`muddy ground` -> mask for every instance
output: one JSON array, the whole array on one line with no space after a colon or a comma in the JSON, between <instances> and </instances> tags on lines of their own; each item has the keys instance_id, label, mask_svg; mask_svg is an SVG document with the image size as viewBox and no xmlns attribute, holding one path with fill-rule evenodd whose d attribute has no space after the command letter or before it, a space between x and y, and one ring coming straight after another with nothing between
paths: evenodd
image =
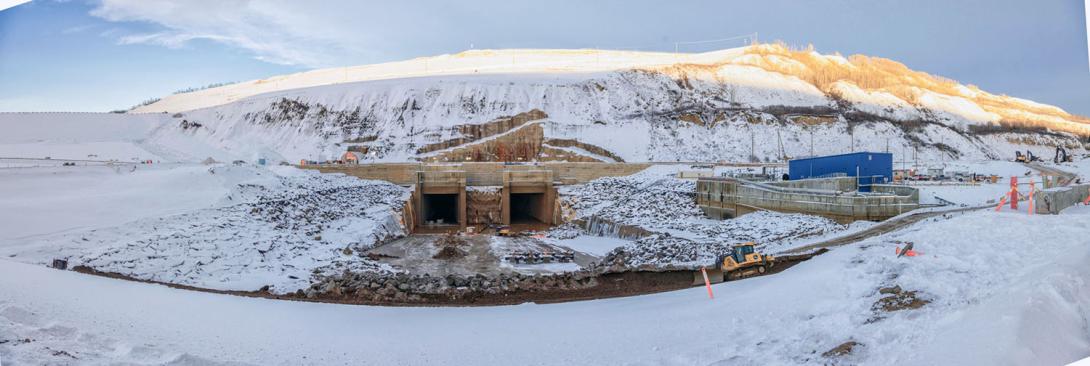
<instances>
[{"instance_id":1,"label":"muddy ground","mask_svg":"<svg viewBox=\"0 0 1090 366\"><path fill-rule=\"evenodd\" d=\"M555 303L631 296L677 290L693 287L693 270L679 270L656 272L625 272L600 274L594 277L595 286L583 288L544 291L518 290L497 293L477 292L459 293L457 297L438 295L423 295L423 301L406 302L388 301L374 301L345 294L324 293L309 297L300 292L288 294L274 294L266 290L248 291L222 291L133 278L122 274L98 271L89 267L77 266L74 271L87 274L147 283L161 284L169 287L187 290L249 297L314 302L366 305L397 306L483 306L510 305L526 303ZM785 271L794 265L826 252L822 250L812 254L780 257L777 266L765 274L746 278L771 275Z\"/></svg>"}]
</instances>

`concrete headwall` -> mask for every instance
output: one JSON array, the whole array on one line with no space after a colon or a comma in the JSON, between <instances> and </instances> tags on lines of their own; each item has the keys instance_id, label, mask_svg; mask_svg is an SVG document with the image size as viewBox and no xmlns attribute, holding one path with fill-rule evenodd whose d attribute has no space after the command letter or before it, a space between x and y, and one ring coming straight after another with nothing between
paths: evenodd
<instances>
[{"instance_id":1,"label":"concrete headwall","mask_svg":"<svg viewBox=\"0 0 1090 366\"><path fill-rule=\"evenodd\" d=\"M1084 202L1090 194L1090 184L1082 184L1078 185L1073 185L1061 188L1054 188L1034 193L1035 212L1039 214L1057 214L1061 211L1078 203Z\"/></svg>"},{"instance_id":2,"label":"concrete headwall","mask_svg":"<svg viewBox=\"0 0 1090 366\"><path fill-rule=\"evenodd\" d=\"M755 183L726 178L698 180L696 188L697 203L707 215L716 218L731 218L759 210L767 210L792 213L803 213L827 217L843 223L848 223L858 220L880 221L919 208L918 193L905 195L887 194L871 194L865 195L836 193L840 190L822 190L800 183L805 182L813 183L817 187L827 187L839 185L839 178L835 178L828 182L823 182L819 179L799 181L790 187L781 187L777 185Z\"/></svg>"},{"instance_id":3,"label":"concrete headwall","mask_svg":"<svg viewBox=\"0 0 1090 366\"><path fill-rule=\"evenodd\" d=\"M335 165L306 165L298 167L305 169L313 169L326 173L340 173L365 179L382 180L401 185L416 184L416 171L441 171L446 170L463 171L469 185L502 185L502 178L498 173L504 171L519 171L550 170L554 179L564 184L576 184L607 176L627 176L643 170L650 166L650 163L584 163L572 162L542 163L535 165L506 165L502 163L482 162L478 163L469 162L465 163L439 164L407 163L391 163Z\"/></svg>"}]
</instances>

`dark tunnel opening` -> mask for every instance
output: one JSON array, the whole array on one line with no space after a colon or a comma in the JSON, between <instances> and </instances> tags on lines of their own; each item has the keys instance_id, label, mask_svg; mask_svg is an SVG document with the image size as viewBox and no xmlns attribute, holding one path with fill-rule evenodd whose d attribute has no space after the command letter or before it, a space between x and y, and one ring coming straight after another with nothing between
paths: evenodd
<instances>
[{"instance_id":1,"label":"dark tunnel opening","mask_svg":"<svg viewBox=\"0 0 1090 366\"><path fill-rule=\"evenodd\" d=\"M422 213L426 225L458 225L458 194L424 194L422 198Z\"/></svg>"},{"instance_id":2,"label":"dark tunnel opening","mask_svg":"<svg viewBox=\"0 0 1090 366\"><path fill-rule=\"evenodd\" d=\"M510 196L510 216L512 224L534 224L547 222L548 212L545 203L545 193L512 193Z\"/></svg>"}]
</instances>

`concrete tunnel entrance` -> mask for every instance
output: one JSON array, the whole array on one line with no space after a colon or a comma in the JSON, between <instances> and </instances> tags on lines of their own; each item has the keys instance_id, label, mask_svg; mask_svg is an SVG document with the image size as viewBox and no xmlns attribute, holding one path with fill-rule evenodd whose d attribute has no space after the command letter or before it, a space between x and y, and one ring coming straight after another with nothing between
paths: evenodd
<instances>
[{"instance_id":1,"label":"concrete tunnel entrance","mask_svg":"<svg viewBox=\"0 0 1090 366\"><path fill-rule=\"evenodd\" d=\"M467 178L466 172L456 170L418 171L415 188L406 216L406 222L411 222L415 233L422 229L429 233L442 232L478 225L519 225L518 230L541 230L557 224L556 203L557 192L553 186L552 173L547 170L536 170L516 171L507 167L498 172L475 172Z\"/></svg>"},{"instance_id":2,"label":"concrete tunnel entrance","mask_svg":"<svg viewBox=\"0 0 1090 366\"><path fill-rule=\"evenodd\" d=\"M458 211L459 207L458 200L459 194L423 194L421 202L421 216L423 217L425 225L459 225L459 219Z\"/></svg>"},{"instance_id":3,"label":"concrete tunnel entrance","mask_svg":"<svg viewBox=\"0 0 1090 366\"><path fill-rule=\"evenodd\" d=\"M511 224L535 224L550 223L551 209L548 205L545 193L510 193L510 220Z\"/></svg>"}]
</instances>

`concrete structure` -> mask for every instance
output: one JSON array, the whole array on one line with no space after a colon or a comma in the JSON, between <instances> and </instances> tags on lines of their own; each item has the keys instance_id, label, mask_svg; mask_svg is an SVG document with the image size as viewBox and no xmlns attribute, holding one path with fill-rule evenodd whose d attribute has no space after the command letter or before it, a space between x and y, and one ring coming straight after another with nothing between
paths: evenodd
<instances>
[{"instance_id":1,"label":"concrete structure","mask_svg":"<svg viewBox=\"0 0 1090 366\"><path fill-rule=\"evenodd\" d=\"M347 151L342 155L341 160L347 164L358 164L365 159L364 153L353 151Z\"/></svg>"},{"instance_id":2,"label":"concrete structure","mask_svg":"<svg viewBox=\"0 0 1090 366\"><path fill-rule=\"evenodd\" d=\"M503 170L495 172L471 172L447 169L417 171L413 193L407 206L404 219L410 230L441 231L460 230L469 225L503 224L508 225L554 225L560 222L559 208L551 170Z\"/></svg>"},{"instance_id":3,"label":"concrete structure","mask_svg":"<svg viewBox=\"0 0 1090 366\"><path fill-rule=\"evenodd\" d=\"M463 171L434 171L432 172L418 172L412 202L415 209L415 216L414 221L417 227L429 227L456 226L463 229L466 225L466 179Z\"/></svg>"},{"instance_id":4,"label":"concrete structure","mask_svg":"<svg viewBox=\"0 0 1090 366\"><path fill-rule=\"evenodd\" d=\"M892 154L888 153L864 152L856 152L854 153L795 159L789 160L789 175L791 180L796 180L814 178L822 178L836 176L846 176L858 178L859 191L864 192L870 191L870 186L874 184L885 184L893 181Z\"/></svg>"},{"instance_id":5,"label":"concrete structure","mask_svg":"<svg viewBox=\"0 0 1090 366\"><path fill-rule=\"evenodd\" d=\"M533 164L508 164L496 162L466 162L464 163L430 164L420 163L394 163L322 165L300 165L299 168L319 170L324 173L340 173L365 179L384 180L396 184L408 186L416 183L416 173L420 171L464 171L470 186L502 185L502 176L494 173L505 171L518 171L547 170L552 172L553 179L560 184L576 184L607 176L627 176L643 170L650 166L650 163L593 163L571 162L549 162Z\"/></svg>"},{"instance_id":6,"label":"concrete structure","mask_svg":"<svg viewBox=\"0 0 1090 366\"><path fill-rule=\"evenodd\" d=\"M1034 208L1036 213L1041 214L1057 214L1061 211L1067 208L1086 201L1087 197L1090 196L1090 184L1081 184L1047 189L1034 193Z\"/></svg>"},{"instance_id":7,"label":"concrete structure","mask_svg":"<svg viewBox=\"0 0 1090 366\"><path fill-rule=\"evenodd\" d=\"M503 224L530 224L535 222L550 225L557 224L558 208L556 202L557 193L553 186L552 172L547 170L538 170L534 171L502 171L501 206L501 216Z\"/></svg>"},{"instance_id":8,"label":"concrete structure","mask_svg":"<svg viewBox=\"0 0 1090 366\"><path fill-rule=\"evenodd\" d=\"M872 185L873 192L864 194L856 192L858 187L856 177L840 177L835 178L767 183L761 183L732 178L705 178L697 181L696 192L697 203L708 216L720 219L731 218L759 210L767 210L791 213L803 213L827 217L842 223L848 223L858 220L880 221L919 208L919 192L913 187L886 185Z\"/></svg>"}]
</instances>

